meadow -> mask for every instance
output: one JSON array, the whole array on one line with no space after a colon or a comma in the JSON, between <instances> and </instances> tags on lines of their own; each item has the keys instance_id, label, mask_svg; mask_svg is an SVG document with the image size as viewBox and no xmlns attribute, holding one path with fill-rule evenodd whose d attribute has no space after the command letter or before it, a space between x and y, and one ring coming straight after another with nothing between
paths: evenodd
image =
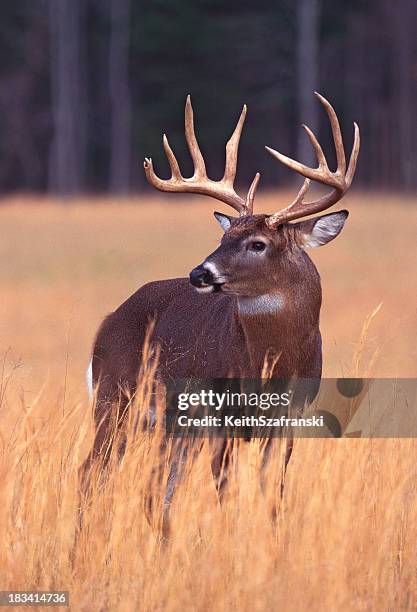
<instances>
[{"instance_id":1,"label":"meadow","mask_svg":"<svg viewBox=\"0 0 417 612\"><path fill-rule=\"evenodd\" d=\"M152 467L158 460L158 436L130 432L127 453L121 464L112 464L107 482L100 487L98 479L84 514L84 528L74 545L79 516L77 471L93 440L92 409L85 386L85 372L94 335L101 319L148 280L187 275L215 246L221 232L211 214L216 205L196 198L154 198L144 199L54 201L19 198L2 201L0 253L0 355L2 359L0 389L0 590L59 589L70 591L72 610L173 610L330 610L409 610L417 608L417 442L413 439L384 439L296 440L281 500L282 454L279 447L267 470L265 492L259 486L260 451L258 441L239 445L225 503L219 507L210 473L208 447L204 446L178 489L171 511L171 535L167 542L161 538L162 501L159 489L153 491L156 501L152 517L144 510ZM321 318L325 376L417 377L417 243L417 207L413 198L371 193L354 193L345 199L351 214L341 235L332 243L311 253L322 277L323 303ZM267 212L285 206L292 194L281 192L258 196L255 209ZM147 380L143 381L142 405L146 403ZM271 521L271 508L277 506L277 521Z\"/></svg>"}]
</instances>

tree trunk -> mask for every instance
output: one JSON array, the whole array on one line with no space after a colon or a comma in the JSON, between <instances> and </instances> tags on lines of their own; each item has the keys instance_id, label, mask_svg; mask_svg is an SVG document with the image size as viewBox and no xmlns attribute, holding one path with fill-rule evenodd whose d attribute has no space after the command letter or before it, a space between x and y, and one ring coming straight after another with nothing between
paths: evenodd
<instances>
[{"instance_id":1,"label":"tree trunk","mask_svg":"<svg viewBox=\"0 0 417 612\"><path fill-rule=\"evenodd\" d=\"M417 34L415 24L417 20L417 9L415 1L406 0L402 3L396 4L392 14L394 22L394 56L395 60L394 67L394 79L395 87L393 93L392 107L396 108L394 125L398 135L398 176L399 186L408 190L416 186L416 171L417 157L415 144L417 135L415 128L415 75L416 67L414 59L413 48Z\"/></svg>"},{"instance_id":2,"label":"tree trunk","mask_svg":"<svg viewBox=\"0 0 417 612\"><path fill-rule=\"evenodd\" d=\"M130 187L131 147L131 110L129 80L129 38L130 0L110 0L111 24L109 69L111 113L110 189L114 192L128 192Z\"/></svg>"},{"instance_id":3,"label":"tree trunk","mask_svg":"<svg viewBox=\"0 0 417 612\"><path fill-rule=\"evenodd\" d=\"M300 122L307 125L317 134L319 105L313 94L319 87L319 50L320 0L297 0L297 84L298 114ZM297 159L308 165L316 165L310 143L303 130L298 132L297 151Z\"/></svg>"},{"instance_id":4,"label":"tree trunk","mask_svg":"<svg viewBox=\"0 0 417 612\"><path fill-rule=\"evenodd\" d=\"M82 78L80 52L81 5L79 0L49 0L50 47L50 63L52 110L54 130L49 161L49 191L64 195L75 194L83 188L83 179L86 157L85 108L85 82Z\"/></svg>"}]
</instances>

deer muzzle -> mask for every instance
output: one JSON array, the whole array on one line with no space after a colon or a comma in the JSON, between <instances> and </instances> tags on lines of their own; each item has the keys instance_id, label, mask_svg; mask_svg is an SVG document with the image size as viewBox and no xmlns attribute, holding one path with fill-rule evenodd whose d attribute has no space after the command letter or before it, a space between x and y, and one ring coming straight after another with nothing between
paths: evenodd
<instances>
[{"instance_id":1,"label":"deer muzzle","mask_svg":"<svg viewBox=\"0 0 417 612\"><path fill-rule=\"evenodd\" d=\"M203 263L192 270L189 275L190 283L199 290L207 291L209 288L213 292L220 291L222 282L219 282L212 270L205 266L205 264Z\"/></svg>"}]
</instances>

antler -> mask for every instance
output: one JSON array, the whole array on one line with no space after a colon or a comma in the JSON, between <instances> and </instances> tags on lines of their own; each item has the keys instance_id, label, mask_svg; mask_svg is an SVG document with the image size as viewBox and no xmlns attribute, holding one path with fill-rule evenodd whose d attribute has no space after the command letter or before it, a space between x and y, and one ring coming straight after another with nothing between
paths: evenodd
<instances>
[{"instance_id":1,"label":"antler","mask_svg":"<svg viewBox=\"0 0 417 612\"><path fill-rule=\"evenodd\" d=\"M322 149L314 134L307 126L303 125L312 144L318 160L318 167L313 169L302 164L266 146L267 151L285 165L294 170L306 178L294 201L287 207L280 211L274 213L265 220L270 229L276 227L281 223L323 211L330 207L341 199L350 186L355 172L360 146L360 137L358 125L354 122L354 142L347 172L344 147L338 118L331 104L316 91L315 94L323 105L329 117L336 151L337 163L337 168L336 172L331 172ZM304 198L310 184L310 179L334 188L331 192L313 202L305 203Z\"/></svg>"},{"instance_id":2,"label":"antler","mask_svg":"<svg viewBox=\"0 0 417 612\"><path fill-rule=\"evenodd\" d=\"M167 180L160 179L154 172L151 158L145 158L144 165L145 172L148 182L158 190L170 192L188 192L211 196L231 206L239 212L241 217L253 213L253 203L260 175L256 173L245 200L234 191L234 182L236 174L238 151L240 138L247 111L246 105L244 106L236 127L226 146L226 160L224 176L220 181L213 181L207 177L205 163L195 135L193 111L190 96L187 96L185 108L185 132L187 144L194 164L194 175L190 178L183 178L177 160L164 133L163 138L163 145L170 165L172 176Z\"/></svg>"}]
</instances>

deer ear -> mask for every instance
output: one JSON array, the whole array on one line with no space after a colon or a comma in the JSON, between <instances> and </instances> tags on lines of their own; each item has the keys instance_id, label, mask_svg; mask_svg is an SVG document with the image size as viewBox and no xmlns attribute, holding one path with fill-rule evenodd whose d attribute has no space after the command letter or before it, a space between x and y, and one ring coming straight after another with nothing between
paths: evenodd
<instances>
[{"instance_id":1,"label":"deer ear","mask_svg":"<svg viewBox=\"0 0 417 612\"><path fill-rule=\"evenodd\" d=\"M217 221L218 221L224 232L227 232L231 225L233 218L234 217L229 217L229 216L222 213L216 212L214 212L214 215Z\"/></svg>"},{"instance_id":2,"label":"deer ear","mask_svg":"<svg viewBox=\"0 0 417 612\"><path fill-rule=\"evenodd\" d=\"M347 210L343 210L304 221L293 224L293 226L296 230L301 238L305 248L312 248L321 246L333 240L340 233L349 214Z\"/></svg>"}]
</instances>

